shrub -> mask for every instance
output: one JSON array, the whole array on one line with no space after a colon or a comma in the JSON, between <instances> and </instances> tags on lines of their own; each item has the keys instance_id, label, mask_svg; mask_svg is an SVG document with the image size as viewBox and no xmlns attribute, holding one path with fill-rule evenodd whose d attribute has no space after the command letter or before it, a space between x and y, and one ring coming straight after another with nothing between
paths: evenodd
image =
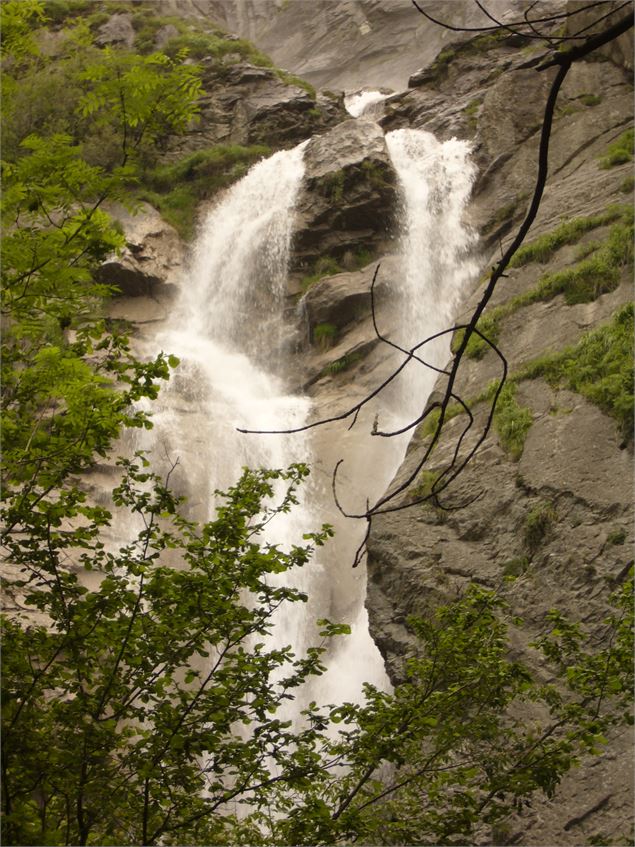
<instances>
[{"instance_id":1,"label":"shrub","mask_svg":"<svg viewBox=\"0 0 635 847\"><path fill-rule=\"evenodd\" d=\"M516 577L520 576L528 570L530 563L528 556L519 556L506 561L502 566L502 571L505 576Z\"/></svg>"},{"instance_id":2,"label":"shrub","mask_svg":"<svg viewBox=\"0 0 635 847\"><path fill-rule=\"evenodd\" d=\"M439 471L421 470L414 485L410 490L411 499L420 499L428 497L432 494L433 488L440 475ZM431 498L432 503L436 503L436 496Z\"/></svg>"},{"instance_id":3,"label":"shrub","mask_svg":"<svg viewBox=\"0 0 635 847\"><path fill-rule=\"evenodd\" d=\"M588 107L593 107L600 104L602 101L602 96L590 93L585 93L587 94L582 94L579 98L584 105Z\"/></svg>"},{"instance_id":4,"label":"shrub","mask_svg":"<svg viewBox=\"0 0 635 847\"><path fill-rule=\"evenodd\" d=\"M353 352L345 355L325 366L325 367L320 375L335 375L344 371L356 364L361 358L361 354L357 352Z\"/></svg>"},{"instance_id":5,"label":"shrub","mask_svg":"<svg viewBox=\"0 0 635 847\"><path fill-rule=\"evenodd\" d=\"M221 189L227 187L242 177L253 163L262 157L270 154L270 148L264 146L216 145L186 155L174 162L146 171L142 178L142 187L138 195L158 208L164 218L177 229L184 238L189 238L193 233L197 209L202 201L210 198Z\"/></svg>"}]
</instances>

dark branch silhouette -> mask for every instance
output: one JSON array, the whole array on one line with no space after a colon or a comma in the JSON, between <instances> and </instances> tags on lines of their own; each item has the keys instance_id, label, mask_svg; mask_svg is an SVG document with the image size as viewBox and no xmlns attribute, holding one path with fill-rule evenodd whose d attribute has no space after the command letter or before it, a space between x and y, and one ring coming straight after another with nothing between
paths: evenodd
<instances>
[{"instance_id":1,"label":"dark branch silhouette","mask_svg":"<svg viewBox=\"0 0 635 847\"><path fill-rule=\"evenodd\" d=\"M633 13L623 16L602 31L590 36L584 33L628 7L633 8L630 0L600 16L571 36L554 36L537 28L539 24L548 25L606 5L602 2L593 2L575 10L543 17L529 18L536 3L532 3L525 12L522 20L505 23L498 20L481 0L473 1L492 23L489 27L457 27L436 18L412 0L413 7L430 21L448 30L460 32L506 32L544 41L550 51L534 66L537 73L557 68L544 106L535 183L529 208L512 242L492 270L484 292L468 323L453 326L429 336L409 349L404 348L387 338L378 327L375 298L375 286L381 266L377 264L370 287L372 323L377 339L403 355L404 359L387 378L361 400L340 414L318 420L297 428L282 430L238 430L250 434L291 434L351 418L350 430L357 421L360 410L381 393L411 363L431 369L447 379L442 399L426 405L421 414L404 426L391 432L381 431L374 425L370 435L387 438L397 436L418 427L434 411L438 411L438 418L423 456L406 479L371 505L368 501L363 512L348 510L342 505L336 484L343 458L336 463L332 477L332 490L336 506L344 517L367 520L364 538L355 555L353 567L357 566L364 556L374 515L394 513L431 500L437 507L446 511L464 507L482 495L480 491L466 502L453 506L442 505L439 497L472 460L490 432L498 400L507 379L508 364L503 352L479 330L477 324L511 260L524 241L538 213L549 172L549 148L553 119L560 88L572 65L629 30L633 25ZM476 421L468 403L456 393L454 386L470 339L475 334L495 352L501 364L501 372L482 431L465 455L461 457L461 447ZM428 461L441 436L451 402L459 403L469 420L459 435L449 464L436 477L427 495L404 497ZM462 335L449 369L438 368L421 357L419 351L435 339L462 330ZM579 42L560 49L564 42Z\"/></svg>"}]
</instances>

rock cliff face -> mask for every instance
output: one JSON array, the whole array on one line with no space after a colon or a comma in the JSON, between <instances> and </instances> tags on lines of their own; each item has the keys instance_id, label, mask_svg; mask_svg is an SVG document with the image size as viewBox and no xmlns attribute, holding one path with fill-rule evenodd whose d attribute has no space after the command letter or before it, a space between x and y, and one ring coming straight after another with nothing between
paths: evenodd
<instances>
[{"instance_id":1,"label":"rock cliff face","mask_svg":"<svg viewBox=\"0 0 635 847\"><path fill-rule=\"evenodd\" d=\"M624 221L632 187L631 162L604 167L608 149L632 123L631 49L625 38L597 59L574 65L562 89L552 135L549 182L529 242L553 233L564 221L583 220L575 234L502 278L488 310L515 383L515 404L523 410L525 437L512 451L495 428L474 460L442 497L443 508L422 505L374 519L368 547L368 606L371 630L395 679L411 644L405 617L425 613L473 580L495 588L508 576L516 577L510 597L526 627L514 633L515 649L525 656L546 610L554 605L593 626L603 619L607 590L622 581L632 560L631 439L614 418L580 392L534 367L531 378L521 378L522 370L577 344L611 320L631 297L628 247L608 272L580 270L581 262L598 255ZM373 332L368 294L376 257L383 256L381 282L398 273L394 250L395 180L382 132L402 127L425 129L444 139L454 136L471 140L479 174L470 211L471 223L479 233L482 267L489 267L511 239L525 213L535 177L540 123L553 70L536 71L543 51L539 43L513 36L456 39L427 25L407 4L364 0L338 3L264 0L164 0L166 12L216 20L269 50L279 64L319 85L354 88L364 84L405 88L388 99L381 123L344 120L341 98L322 93L314 102L301 87L286 85L267 70L237 63L223 79L208 71L202 122L182 144L187 151L223 141L288 146L321 131L308 145L306 178L298 209L291 294L298 295L300 277L314 270L320 279L303 298L295 378L321 408L337 413L347 402L371 389L386 370L386 357ZM628 737L615 737L603 757L566 780L556 801L527 811L515 821L505 843L546 844L617 843L631 814L632 772ZM148 305L159 320L169 308L170 276L180 260L176 239L148 211L145 231L135 236L133 224L124 220L130 249L112 270L128 298L115 301L113 315L135 319ZM481 351L462 365L457 388L463 397L477 399L499 372L494 353ZM465 419L460 414L449 423L428 467L433 472L446 466ZM394 484L408 476L428 443L424 427L416 431ZM451 5L454 24L477 23L459 3ZM335 327L330 344L320 344L313 331L320 323ZM471 314L483 290L477 285L463 306L464 318ZM476 402L477 424L483 421L487 404ZM439 13L450 4L427 4ZM591 283L576 288L585 272ZM163 246L157 255L155 234ZM318 265L326 257L336 265Z\"/></svg>"}]
</instances>

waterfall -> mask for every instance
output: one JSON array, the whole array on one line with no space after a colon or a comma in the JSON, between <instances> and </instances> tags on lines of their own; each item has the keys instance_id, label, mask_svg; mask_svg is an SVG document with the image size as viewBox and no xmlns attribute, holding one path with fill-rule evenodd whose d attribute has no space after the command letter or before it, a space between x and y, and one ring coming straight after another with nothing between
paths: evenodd
<instances>
[{"instance_id":1,"label":"waterfall","mask_svg":"<svg viewBox=\"0 0 635 847\"><path fill-rule=\"evenodd\" d=\"M290 429L320 415L307 397L290 394L284 382L284 359L280 354L287 329L282 316L295 201L301 184L305 143L261 161L217 203L202 224L187 272L183 275L180 299L168 329L152 344L177 355L181 362L154 412L154 428L149 436L154 462L181 460L173 479L195 519L208 520L214 512L214 491L234 484L243 466L283 468L296 461L308 462L314 469L296 507L270 524L268 540L284 546L301 542L302 535L326 522L335 525L336 535L307 567L285 576L310 597L308 604L292 604L276 618L272 646L291 644L297 656L319 641L315 621L322 617L352 625L352 635L336 640L327 659L328 669L324 676L310 681L293 704L297 715L311 699L323 703L360 699L364 680L383 688L389 686L381 657L369 634L365 604L366 578L364 567L352 570L351 562L365 530L365 522L343 518L332 503L331 474L335 459L345 457L341 479L344 499L358 511L382 496L405 454L409 435L387 440L371 437L373 417L398 426L420 413L436 376L411 363L390 393L365 408L353 430L335 425L289 436L239 434L236 429ZM401 129L387 136L389 150L399 177L403 197L402 272L391 298L397 306L398 328L395 340L407 347L449 324L462 286L474 270L466 256L473 239L461 220L473 176L465 142L438 143L429 133ZM444 339L425 355L441 367L448 356L449 339Z\"/></svg>"},{"instance_id":2,"label":"waterfall","mask_svg":"<svg viewBox=\"0 0 635 847\"><path fill-rule=\"evenodd\" d=\"M402 129L387 133L386 141L393 165L398 176L401 198L401 275L397 293L399 314L397 331L391 339L407 349L452 325L461 296L479 268L470 254L476 242L476 234L465 224L465 213L477 169L469 159L470 143L454 138L441 143L430 133L422 130ZM400 385L400 415L405 423L421 413L437 379L437 373L414 362L407 367ZM435 367L444 368L450 356L450 335L446 335L420 349L419 355Z\"/></svg>"}]
</instances>

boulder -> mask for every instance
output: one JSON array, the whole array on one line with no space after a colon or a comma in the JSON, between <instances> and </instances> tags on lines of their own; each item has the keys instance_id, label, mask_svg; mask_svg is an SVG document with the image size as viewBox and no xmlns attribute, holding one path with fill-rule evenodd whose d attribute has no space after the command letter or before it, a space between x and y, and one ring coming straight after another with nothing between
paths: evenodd
<instances>
[{"instance_id":1,"label":"boulder","mask_svg":"<svg viewBox=\"0 0 635 847\"><path fill-rule=\"evenodd\" d=\"M133 46L135 39L135 31L132 22L132 18L130 14L118 13L111 16L109 20L99 27L95 40L96 44L100 46L112 45L123 46L129 48Z\"/></svg>"},{"instance_id":2,"label":"boulder","mask_svg":"<svg viewBox=\"0 0 635 847\"><path fill-rule=\"evenodd\" d=\"M313 267L319 257L328 256L340 259L347 253L356 254L363 250L379 253L386 247L393 231L393 214L397 201L396 175L390 161L382 131L373 121L362 119L351 119L341 123L325 134L313 138L307 147L305 158L306 168L304 183L297 204L293 263L296 269Z\"/></svg>"},{"instance_id":3,"label":"boulder","mask_svg":"<svg viewBox=\"0 0 635 847\"><path fill-rule=\"evenodd\" d=\"M97 275L100 282L117 287L123 297L168 297L176 291L175 287L183 259L183 246L176 230L164 221L156 210L147 203L142 203L136 213L132 214L120 204L114 204L107 209L123 229L126 239L126 246L119 255L112 254L101 266Z\"/></svg>"}]
</instances>

